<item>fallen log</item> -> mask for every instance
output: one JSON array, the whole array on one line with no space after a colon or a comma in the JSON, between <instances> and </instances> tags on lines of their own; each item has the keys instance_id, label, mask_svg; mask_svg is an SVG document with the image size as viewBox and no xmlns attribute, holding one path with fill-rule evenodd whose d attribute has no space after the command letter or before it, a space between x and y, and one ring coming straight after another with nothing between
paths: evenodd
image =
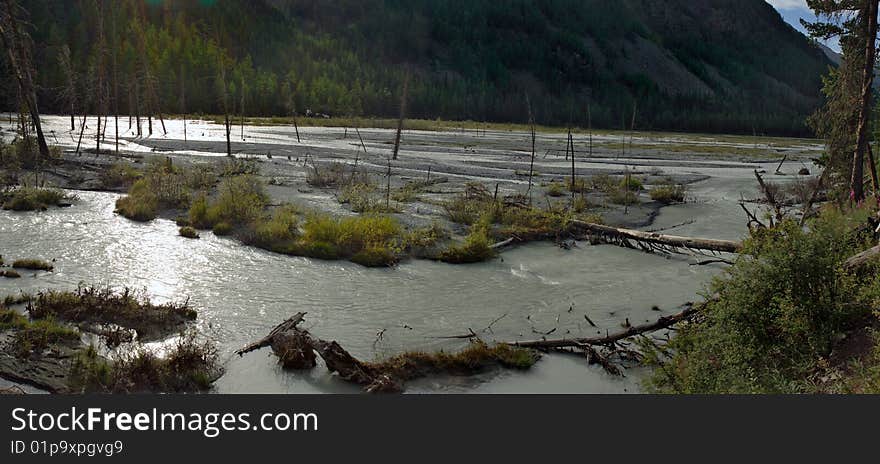
<instances>
[{"instance_id":1,"label":"fallen log","mask_svg":"<svg viewBox=\"0 0 880 464\"><path fill-rule=\"evenodd\" d=\"M627 241L632 241L643 244L664 246L694 250L704 250L718 252L736 253L740 251L742 243L738 241L721 240L668 235L621 228L617 228L573 219L571 223L573 227L592 235L616 240L625 246L634 247Z\"/></svg>"},{"instance_id":2,"label":"fallen log","mask_svg":"<svg viewBox=\"0 0 880 464\"><path fill-rule=\"evenodd\" d=\"M679 313L661 317L656 322L629 327L622 331L604 336L583 338L546 339L526 341L507 342L508 345L527 348L546 349L552 349L568 347L581 348L585 345L592 346L610 345L621 340L645 333L661 330L688 319L697 314L706 304L695 306L689 306Z\"/></svg>"},{"instance_id":3,"label":"fallen log","mask_svg":"<svg viewBox=\"0 0 880 464\"><path fill-rule=\"evenodd\" d=\"M314 355L315 351L323 359L330 372L337 372L342 379L364 386L369 392L386 391L400 391L400 386L386 375L376 371L354 357L334 341L328 342L313 336L307 331L298 327L307 313L300 312L275 327L267 336L236 351L240 355L266 347L270 345L284 367L295 369L307 369L316 366Z\"/></svg>"},{"instance_id":4,"label":"fallen log","mask_svg":"<svg viewBox=\"0 0 880 464\"><path fill-rule=\"evenodd\" d=\"M865 266L870 261L876 259L880 256L880 245L878 245L855 255L847 259L844 263L844 268L848 270L856 270Z\"/></svg>"},{"instance_id":5,"label":"fallen log","mask_svg":"<svg viewBox=\"0 0 880 464\"><path fill-rule=\"evenodd\" d=\"M338 374L341 379L363 386L367 392L401 392L406 381L432 374L469 375L494 366L516 369L526 369L536 362L540 356L535 350L522 350L529 354L528 359L511 351L517 349L505 344L497 344L491 347L478 339L462 352L456 354L412 352L399 355L379 363L368 363L358 360L334 341L325 341L298 327L306 313L298 313L277 326L265 337L235 352L241 355L270 345L283 366L292 369L308 369L316 366L315 353L321 357L330 371ZM488 329L503 316L493 320Z\"/></svg>"},{"instance_id":6,"label":"fallen log","mask_svg":"<svg viewBox=\"0 0 880 464\"><path fill-rule=\"evenodd\" d=\"M236 351L239 356L271 345L274 338L280 334L295 329L298 324L301 323L304 317L308 313L300 312L275 327L267 336L256 342L250 344Z\"/></svg>"},{"instance_id":7,"label":"fallen log","mask_svg":"<svg viewBox=\"0 0 880 464\"><path fill-rule=\"evenodd\" d=\"M513 243L518 239L515 237L510 237L510 238L494 244L489 247L491 249L496 249L503 248Z\"/></svg>"}]
</instances>

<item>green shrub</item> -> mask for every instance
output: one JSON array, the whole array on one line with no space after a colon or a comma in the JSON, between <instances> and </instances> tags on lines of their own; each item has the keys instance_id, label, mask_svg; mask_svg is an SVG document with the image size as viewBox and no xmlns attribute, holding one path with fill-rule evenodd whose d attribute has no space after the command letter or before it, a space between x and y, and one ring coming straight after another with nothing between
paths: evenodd
<instances>
[{"instance_id":1,"label":"green shrub","mask_svg":"<svg viewBox=\"0 0 880 464\"><path fill-rule=\"evenodd\" d=\"M636 177L632 176L628 176L630 177L625 177L620 181L619 188L634 192L638 192L644 189L642 181Z\"/></svg>"},{"instance_id":2,"label":"green shrub","mask_svg":"<svg viewBox=\"0 0 880 464\"><path fill-rule=\"evenodd\" d=\"M22 187L0 197L3 201L3 209L17 211L27 211L44 210L51 206L57 206L69 198L62 190L54 189L30 187Z\"/></svg>"},{"instance_id":3,"label":"green shrub","mask_svg":"<svg viewBox=\"0 0 880 464\"><path fill-rule=\"evenodd\" d=\"M359 213L393 213L398 211L390 202L386 202L384 196L384 192L377 192L375 185L367 182L353 182L344 186L337 198L340 204L349 204L351 211Z\"/></svg>"},{"instance_id":4,"label":"green shrub","mask_svg":"<svg viewBox=\"0 0 880 464\"><path fill-rule=\"evenodd\" d=\"M299 221L298 211L295 207L289 205L276 209L269 218L256 221L251 227L250 239L247 241L256 246L279 252L289 252L299 233L298 229Z\"/></svg>"},{"instance_id":5,"label":"green shrub","mask_svg":"<svg viewBox=\"0 0 880 464\"><path fill-rule=\"evenodd\" d=\"M160 210L169 209L179 209L188 207L191 200L191 189L185 172L173 166L169 159L163 162L159 161L151 161L145 176L132 184L127 196L120 198L116 203L116 212L131 220L146 222L156 218Z\"/></svg>"},{"instance_id":6,"label":"green shrub","mask_svg":"<svg viewBox=\"0 0 880 464\"><path fill-rule=\"evenodd\" d=\"M230 235L233 231L233 226L226 222L219 222L212 228L212 232L217 236L226 236Z\"/></svg>"},{"instance_id":7,"label":"green shrub","mask_svg":"<svg viewBox=\"0 0 880 464\"><path fill-rule=\"evenodd\" d=\"M124 162L116 162L105 169L100 175L101 184L106 189L112 189L124 187L128 188L142 176L141 172L129 164Z\"/></svg>"},{"instance_id":8,"label":"green shrub","mask_svg":"<svg viewBox=\"0 0 880 464\"><path fill-rule=\"evenodd\" d=\"M179 235L186 238L192 239L196 239L200 238L198 231L192 227L188 226L179 228Z\"/></svg>"},{"instance_id":9,"label":"green shrub","mask_svg":"<svg viewBox=\"0 0 880 464\"><path fill-rule=\"evenodd\" d=\"M221 183L217 198L211 202L206 214L205 220L211 225L221 222L227 222L234 225L243 225L251 223L260 217L269 200L261 182L257 177L247 175L225 178Z\"/></svg>"},{"instance_id":10,"label":"green shrub","mask_svg":"<svg viewBox=\"0 0 880 464\"><path fill-rule=\"evenodd\" d=\"M117 393L179 393L204 391L210 389L213 382L222 373L216 348L212 343L197 341L194 334L188 332L161 358L148 349L139 349L133 352L124 354L112 361L100 357L94 347L82 350L75 360L71 369L70 381L72 389L82 392Z\"/></svg>"},{"instance_id":11,"label":"green shrub","mask_svg":"<svg viewBox=\"0 0 880 464\"><path fill-rule=\"evenodd\" d=\"M212 225L208 218L208 201L206 195L200 193L192 202L188 214L189 223L190 225L199 229L208 229L212 227Z\"/></svg>"},{"instance_id":12,"label":"green shrub","mask_svg":"<svg viewBox=\"0 0 880 464\"><path fill-rule=\"evenodd\" d=\"M640 200L638 194L632 191L622 189L618 189L613 191L608 195L611 202L616 204L625 205L630 205L639 204Z\"/></svg>"},{"instance_id":13,"label":"green shrub","mask_svg":"<svg viewBox=\"0 0 880 464\"><path fill-rule=\"evenodd\" d=\"M686 194L686 187L683 185L668 183L654 187L650 192L650 197L654 200L666 204L679 203L684 202Z\"/></svg>"},{"instance_id":14,"label":"green shrub","mask_svg":"<svg viewBox=\"0 0 880 464\"><path fill-rule=\"evenodd\" d=\"M308 171L306 180L309 185L320 188L328 187L339 184L345 181L345 165L337 162L333 162L328 166L322 166L318 163L313 163L310 170Z\"/></svg>"},{"instance_id":15,"label":"green shrub","mask_svg":"<svg viewBox=\"0 0 880 464\"><path fill-rule=\"evenodd\" d=\"M32 353L41 353L48 348L54 345L66 342L74 343L78 343L80 338L79 332L56 322L53 318L47 318L27 322L27 323L16 329L12 336L11 345L13 352L16 356L23 357L29 356Z\"/></svg>"},{"instance_id":16,"label":"green shrub","mask_svg":"<svg viewBox=\"0 0 880 464\"><path fill-rule=\"evenodd\" d=\"M20 329L26 326L29 322L26 317L13 310L0 307L0 331L5 331L15 329Z\"/></svg>"},{"instance_id":17,"label":"green shrub","mask_svg":"<svg viewBox=\"0 0 880 464\"><path fill-rule=\"evenodd\" d=\"M149 181L145 179L141 179L133 184L127 196L119 198L116 202L116 212L129 219L136 221L145 222L153 220L157 217L159 208L159 199L150 189Z\"/></svg>"},{"instance_id":18,"label":"green shrub","mask_svg":"<svg viewBox=\"0 0 880 464\"><path fill-rule=\"evenodd\" d=\"M806 379L848 329L862 326L880 299L880 280L859 278L844 271L840 264L849 256L871 245L870 233L852 233L865 218L859 214L846 214L828 208L804 230L794 221L786 220L775 228L758 230L744 245L741 256L729 270L711 284L708 295L716 295L708 303L697 321L680 327L669 345L672 359L653 358L658 364L647 384L650 389L663 392L698 393L775 393L809 391Z\"/></svg>"},{"instance_id":19,"label":"green shrub","mask_svg":"<svg viewBox=\"0 0 880 464\"><path fill-rule=\"evenodd\" d=\"M465 264L486 261L496 256L495 250L491 248L492 242L489 236L489 222L488 217L483 217L479 223L473 226L471 231L462 244L452 245L440 253L439 260L445 262L453 264Z\"/></svg>"},{"instance_id":20,"label":"green shrub","mask_svg":"<svg viewBox=\"0 0 880 464\"><path fill-rule=\"evenodd\" d=\"M565 193L566 187L561 183L555 181L548 184L546 188L547 190L547 195L554 197L560 197L566 194Z\"/></svg>"},{"instance_id":21,"label":"green shrub","mask_svg":"<svg viewBox=\"0 0 880 464\"><path fill-rule=\"evenodd\" d=\"M398 262L398 259L394 252L385 246L371 245L362 249L353 255L350 259L353 262L368 267L387 267L392 266Z\"/></svg>"}]
</instances>

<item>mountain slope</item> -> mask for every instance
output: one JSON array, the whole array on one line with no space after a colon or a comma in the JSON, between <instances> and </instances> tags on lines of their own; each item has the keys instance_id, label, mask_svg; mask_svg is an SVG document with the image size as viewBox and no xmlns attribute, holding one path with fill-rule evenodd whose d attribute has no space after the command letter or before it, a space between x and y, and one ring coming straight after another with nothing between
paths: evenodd
<instances>
[{"instance_id":1,"label":"mountain slope","mask_svg":"<svg viewBox=\"0 0 880 464\"><path fill-rule=\"evenodd\" d=\"M117 3L119 22L128 23L138 7L149 17L149 54L159 79L162 104L176 110L181 86L173 84L182 71L187 75L188 111L218 112L219 106L214 85L208 81L219 72L210 64L214 46L234 58L233 93L245 91L245 113L285 114L294 108L340 115L396 116L400 89L408 69L412 76L408 109L411 117L523 122L527 119L526 93L539 123L586 125L588 103L594 126L615 128L630 124L635 106L637 128L739 132L805 133L803 120L820 102L821 77L831 63L822 51L790 26L763 0L357 0L172 0L153 2L139 1ZM34 36L47 67L41 74L48 98L63 76L51 64L60 44L69 43L84 64L92 53L95 31L88 0L75 9L65 0L35 0L29 4L37 29ZM122 32L122 46L131 40Z\"/></svg>"}]
</instances>

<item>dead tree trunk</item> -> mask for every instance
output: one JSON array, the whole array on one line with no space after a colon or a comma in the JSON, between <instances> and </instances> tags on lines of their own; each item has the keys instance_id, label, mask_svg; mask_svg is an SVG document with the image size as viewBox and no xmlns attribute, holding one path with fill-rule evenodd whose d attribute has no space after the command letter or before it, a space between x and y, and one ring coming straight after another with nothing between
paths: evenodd
<instances>
[{"instance_id":1,"label":"dead tree trunk","mask_svg":"<svg viewBox=\"0 0 880 464\"><path fill-rule=\"evenodd\" d=\"M100 154L100 149L102 133L102 118L104 111L104 47L103 18L103 3L101 0L98 13L98 43L96 47L97 59L97 82L95 91L97 120L96 143L96 154Z\"/></svg>"},{"instance_id":2,"label":"dead tree trunk","mask_svg":"<svg viewBox=\"0 0 880 464\"><path fill-rule=\"evenodd\" d=\"M873 193L875 199L879 199L878 195L880 195L880 181L878 178L877 167L870 142L867 146L868 161L872 183Z\"/></svg>"},{"instance_id":3,"label":"dead tree trunk","mask_svg":"<svg viewBox=\"0 0 880 464\"><path fill-rule=\"evenodd\" d=\"M529 121L531 140L531 152L530 159L529 176L527 194L530 204L531 202L531 192L533 181L534 164L536 153L536 144L535 123L528 94L526 94L526 101Z\"/></svg>"},{"instance_id":4,"label":"dead tree trunk","mask_svg":"<svg viewBox=\"0 0 880 464\"><path fill-rule=\"evenodd\" d=\"M675 236L613 227L576 220L572 220L571 223L574 229L582 231L590 235L597 236L616 244L636 248L630 241L649 247L654 246L678 248L689 250L700 250L716 252L738 253L742 246L741 242L734 241Z\"/></svg>"},{"instance_id":5,"label":"dead tree trunk","mask_svg":"<svg viewBox=\"0 0 880 464\"><path fill-rule=\"evenodd\" d=\"M869 134L868 126L871 113L871 100L875 58L875 53L878 24L877 19L879 0L865 0L865 5L862 12L863 19L865 23L865 34L864 67L862 73L861 93L859 111L859 116L856 137L856 147L853 157L853 163L851 181L851 198L853 202L858 203L864 199L863 176L864 155L867 150Z\"/></svg>"},{"instance_id":6,"label":"dead tree trunk","mask_svg":"<svg viewBox=\"0 0 880 464\"><path fill-rule=\"evenodd\" d=\"M765 183L762 177L758 171L754 169L754 174L756 178L768 204L774 209L775 215L777 222L782 221L784 216L781 206L775 196L773 192Z\"/></svg>"},{"instance_id":7,"label":"dead tree trunk","mask_svg":"<svg viewBox=\"0 0 880 464\"><path fill-rule=\"evenodd\" d=\"M65 75L65 86L62 95L67 101L70 113L70 132L75 131L76 91L76 79L74 70L72 64L69 47L64 45L59 53L59 65Z\"/></svg>"},{"instance_id":8,"label":"dead tree trunk","mask_svg":"<svg viewBox=\"0 0 880 464\"><path fill-rule=\"evenodd\" d=\"M403 86L400 103L400 111L396 133L392 157L393 160L397 160L399 151L404 120L406 112L407 95L409 83L409 72L405 75Z\"/></svg>"},{"instance_id":9,"label":"dead tree trunk","mask_svg":"<svg viewBox=\"0 0 880 464\"><path fill-rule=\"evenodd\" d=\"M672 315L660 317L657 321L636 326L629 327L622 331L610 335L586 338L550 339L510 342L506 342L509 345L528 348L547 349L570 347L579 347L583 345L595 346L610 345L616 342L642 334L653 332L664 329L691 318L705 307L705 303L698 305L690 305L680 312Z\"/></svg>"},{"instance_id":10,"label":"dead tree trunk","mask_svg":"<svg viewBox=\"0 0 880 464\"><path fill-rule=\"evenodd\" d=\"M117 26L118 2L113 2L114 6L112 14L111 30L113 37L112 69L113 105L115 132L115 152L118 156L119 150L119 98L118 75L118 51L119 47L118 43Z\"/></svg>"},{"instance_id":11,"label":"dead tree trunk","mask_svg":"<svg viewBox=\"0 0 880 464\"><path fill-rule=\"evenodd\" d=\"M31 122L35 128L40 156L44 160L49 159L49 150L42 129L35 88L29 46L29 40L26 33L22 30L19 17L19 6L15 0L4 0L5 11L0 14L0 39L6 49L10 65L17 81L19 90L31 116Z\"/></svg>"},{"instance_id":12,"label":"dead tree trunk","mask_svg":"<svg viewBox=\"0 0 880 464\"><path fill-rule=\"evenodd\" d=\"M184 142L187 143L187 119L185 99L185 68L183 63L181 63L180 80L180 98L181 112L183 120L183 124Z\"/></svg>"}]
</instances>

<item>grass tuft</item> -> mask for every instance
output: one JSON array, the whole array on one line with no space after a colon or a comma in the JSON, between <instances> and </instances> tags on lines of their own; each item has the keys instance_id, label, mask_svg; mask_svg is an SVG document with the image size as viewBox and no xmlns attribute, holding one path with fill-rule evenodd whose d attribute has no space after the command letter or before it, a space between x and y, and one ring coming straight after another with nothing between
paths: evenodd
<instances>
[{"instance_id":1,"label":"grass tuft","mask_svg":"<svg viewBox=\"0 0 880 464\"><path fill-rule=\"evenodd\" d=\"M21 259L13 261L12 265L13 268L33 270L50 271L54 270L54 266L48 262L36 259Z\"/></svg>"}]
</instances>

